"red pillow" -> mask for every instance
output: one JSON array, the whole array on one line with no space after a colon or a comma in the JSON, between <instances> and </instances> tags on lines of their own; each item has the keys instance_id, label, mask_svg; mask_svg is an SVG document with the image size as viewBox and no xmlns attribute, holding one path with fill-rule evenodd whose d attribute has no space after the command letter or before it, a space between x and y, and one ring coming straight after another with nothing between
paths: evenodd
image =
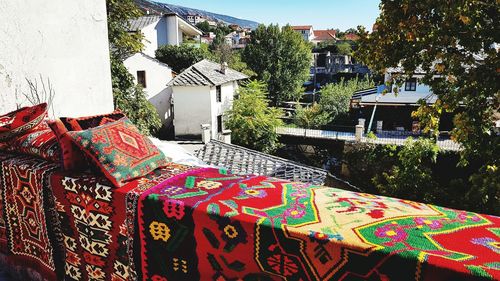
<instances>
[{"instance_id":1,"label":"red pillow","mask_svg":"<svg viewBox=\"0 0 500 281\"><path fill-rule=\"evenodd\" d=\"M70 131L79 131L97 127L105 124L119 120L125 116L120 110L116 110L111 113L100 115L76 118L64 117L60 118L62 122L66 127Z\"/></svg>"},{"instance_id":2,"label":"red pillow","mask_svg":"<svg viewBox=\"0 0 500 281\"><path fill-rule=\"evenodd\" d=\"M42 122L35 128L24 134L14 138L8 142L8 150L14 152L30 155L54 162L58 162L61 155L60 147L55 135L51 129L47 126L46 122Z\"/></svg>"},{"instance_id":3,"label":"red pillow","mask_svg":"<svg viewBox=\"0 0 500 281\"><path fill-rule=\"evenodd\" d=\"M86 160L82 151L72 142L71 138L67 134L68 130L60 119L56 119L56 120L48 122L48 125L55 135L60 147L61 151L61 159L62 165L64 170L85 170L88 166Z\"/></svg>"},{"instance_id":4,"label":"red pillow","mask_svg":"<svg viewBox=\"0 0 500 281\"><path fill-rule=\"evenodd\" d=\"M156 169L167 165L167 160L163 153L151 142L148 137L142 135L136 127L126 118L123 118L118 121L101 126L82 131L71 131L67 133L78 147L94 160L106 177L117 187L123 186L127 181L144 176Z\"/></svg>"},{"instance_id":5,"label":"red pillow","mask_svg":"<svg viewBox=\"0 0 500 281\"><path fill-rule=\"evenodd\" d=\"M43 103L38 105L30 107L24 107L15 111L8 113L4 115L0 116L0 141L5 141L11 139L16 136L23 134L36 127L42 122L47 115L47 104Z\"/></svg>"},{"instance_id":6,"label":"red pillow","mask_svg":"<svg viewBox=\"0 0 500 281\"><path fill-rule=\"evenodd\" d=\"M62 165L65 170L85 170L88 166L89 160L86 156L72 141L67 133L70 131L80 131L96 127L118 120L126 116L121 111L117 110L109 114L100 115L76 118L64 117L49 123L50 128L53 130L61 147L62 153Z\"/></svg>"}]
</instances>

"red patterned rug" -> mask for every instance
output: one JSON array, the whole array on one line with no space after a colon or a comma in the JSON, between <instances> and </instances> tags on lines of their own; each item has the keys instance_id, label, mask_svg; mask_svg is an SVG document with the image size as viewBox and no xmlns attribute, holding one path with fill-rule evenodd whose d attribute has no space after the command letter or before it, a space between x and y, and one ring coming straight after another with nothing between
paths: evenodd
<instances>
[{"instance_id":1,"label":"red patterned rug","mask_svg":"<svg viewBox=\"0 0 500 281\"><path fill-rule=\"evenodd\" d=\"M257 176L240 177L229 174L225 170L209 169L198 169L176 176L145 192L139 202L138 214L141 248L142 280L164 281L169 280L496 280L500 279L500 218L455 210L403 200L285 181Z\"/></svg>"}]
</instances>

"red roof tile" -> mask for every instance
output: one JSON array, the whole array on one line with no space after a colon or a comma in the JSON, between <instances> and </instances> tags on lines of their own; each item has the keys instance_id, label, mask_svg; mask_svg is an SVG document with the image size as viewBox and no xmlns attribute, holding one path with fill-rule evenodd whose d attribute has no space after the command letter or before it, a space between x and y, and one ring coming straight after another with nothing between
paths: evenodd
<instances>
[{"instance_id":1,"label":"red roof tile","mask_svg":"<svg viewBox=\"0 0 500 281\"><path fill-rule=\"evenodd\" d=\"M304 26L292 26L290 27L294 30L308 30L312 29L312 26L311 25L308 25Z\"/></svg>"},{"instance_id":2,"label":"red roof tile","mask_svg":"<svg viewBox=\"0 0 500 281\"><path fill-rule=\"evenodd\" d=\"M329 40L333 40L335 39L336 31L334 30L314 30L315 40L325 41Z\"/></svg>"}]
</instances>

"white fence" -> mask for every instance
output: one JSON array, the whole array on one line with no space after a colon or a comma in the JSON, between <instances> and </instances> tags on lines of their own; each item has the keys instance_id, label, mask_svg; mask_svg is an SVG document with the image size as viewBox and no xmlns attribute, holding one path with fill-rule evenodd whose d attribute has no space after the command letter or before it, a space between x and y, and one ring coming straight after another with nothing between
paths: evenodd
<instances>
[{"instance_id":1,"label":"white fence","mask_svg":"<svg viewBox=\"0 0 500 281\"><path fill-rule=\"evenodd\" d=\"M326 139L346 141L356 141L355 134L351 132L331 131L319 130L299 128L287 127L278 127L276 130L277 133L281 135L285 135L309 138L320 139ZM408 136L392 136L382 135L376 138L372 138L362 137L360 142L379 144L383 145L390 144L402 146L408 138ZM459 151L461 148L459 144L449 139L440 139L436 142L439 148L444 150Z\"/></svg>"}]
</instances>

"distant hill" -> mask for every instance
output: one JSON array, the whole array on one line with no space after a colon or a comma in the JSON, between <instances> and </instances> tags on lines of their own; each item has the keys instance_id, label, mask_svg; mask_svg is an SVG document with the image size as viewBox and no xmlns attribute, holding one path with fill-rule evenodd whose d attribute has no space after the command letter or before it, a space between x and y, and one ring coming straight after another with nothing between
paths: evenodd
<instances>
[{"instance_id":1,"label":"distant hill","mask_svg":"<svg viewBox=\"0 0 500 281\"><path fill-rule=\"evenodd\" d=\"M181 16L185 17L189 14L198 14L203 16L214 20L223 22L227 24L236 24L242 27L256 29L259 23L253 21L241 19L230 16L213 13L202 10L175 5L145 0L135 0L138 6L143 9L149 9L150 12L158 14L172 12L176 13Z\"/></svg>"}]
</instances>

